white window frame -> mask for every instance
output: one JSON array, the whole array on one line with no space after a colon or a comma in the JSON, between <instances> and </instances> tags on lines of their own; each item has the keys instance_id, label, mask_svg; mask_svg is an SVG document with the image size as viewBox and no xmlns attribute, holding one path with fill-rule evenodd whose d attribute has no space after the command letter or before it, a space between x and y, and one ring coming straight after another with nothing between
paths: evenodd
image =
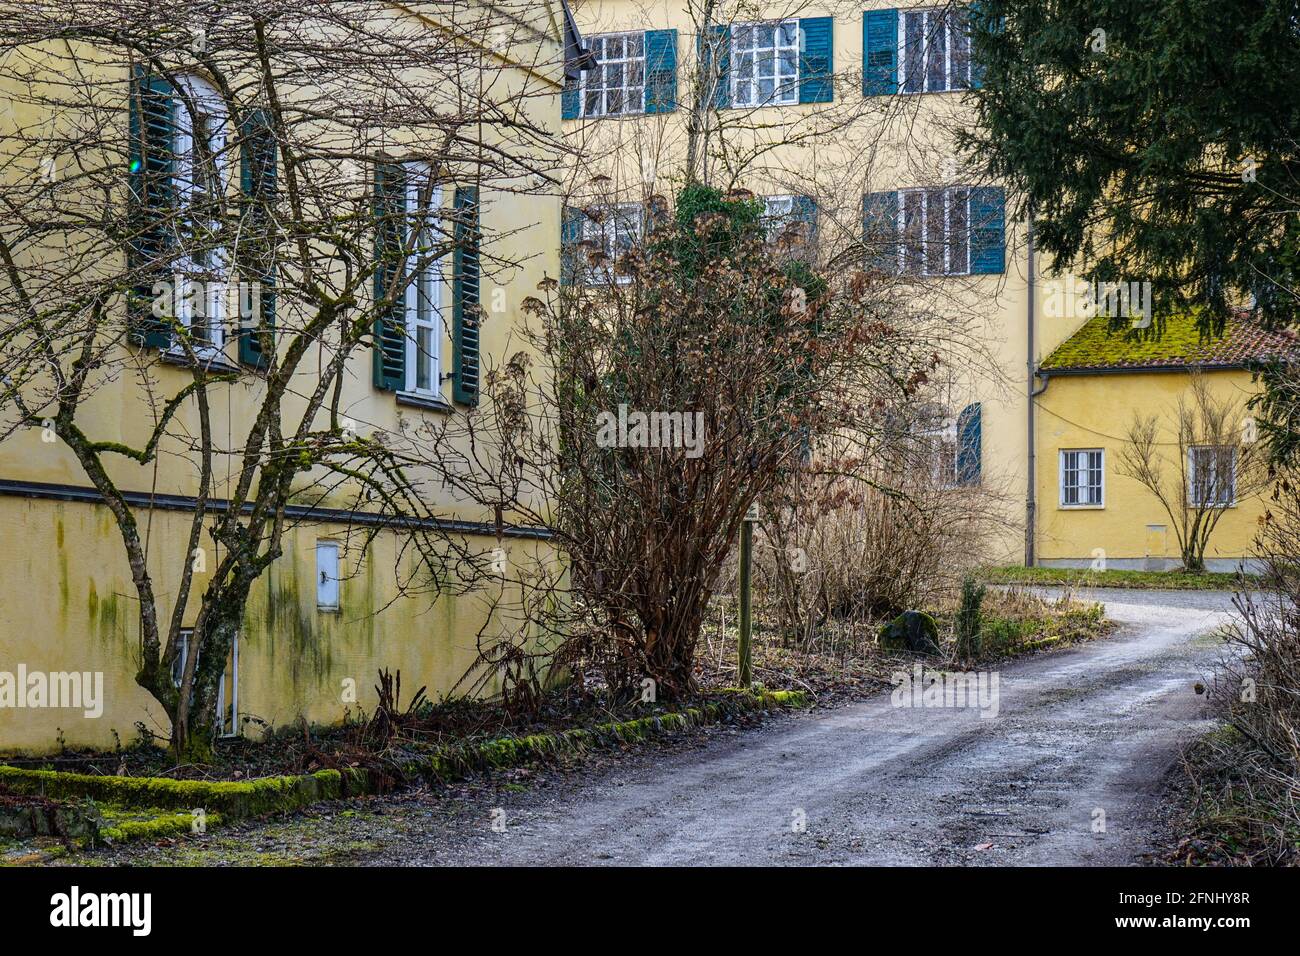
<instances>
[{"instance_id":1,"label":"white window frame","mask_svg":"<svg viewBox=\"0 0 1300 956\"><path fill-rule=\"evenodd\" d=\"M407 262L417 274L408 277L404 292L405 336L405 374L404 393L429 398L441 399L443 376L443 342L446 335L446 306L449 300L442 258L421 257L419 250L436 248L438 241L436 221L442 208L443 194L440 185L430 187L427 205L419 209L421 193L428 182L429 168L426 163L405 163L406 177L405 208L407 212L408 235L421 234L425 237L408 243L412 253ZM422 350L421 333L426 331L428 335L430 373L428 385L420 385L418 365ZM429 308L422 314L422 303Z\"/></svg>"},{"instance_id":2,"label":"white window frame","mask_svg":"<svg viewBox=\"0 0 1300 956\"><path fill-rule=\"evenodd\" d=\"M764 213L763 217L766 237L769 241L775 240L780 234L781 230L795 221L795 196L791 194L776 194L762 197L764 204Z\"/></svg>"},{"instance_id":3,"label":"white window frame","mask_svg":"<svg viewBox=\"0 0 1300 956\"><path fill-rule=\"evenodd\" d=\"M175 97L176 115L175 169L172 183L182 207L198 194L197 183L184 170L192 169L195 150L193 119L188 101L192 102L202 118L213 120L215 129L209 139L209 148L215 159L216 189L224 197L230 185L230 159L227 149L230 128L229 117L224 103L214 87L201 77L189 75L177 78L184 91ZM187 255L178 260L173 291L176 320L179 324L192 330L201 317L195 314L190 275L201 271L218 273L219 279L209 281L200 291L203 307L204 345L193 341L191 346L198 357L208 361L223 352L225 344L226 303L230 269L228 250L217 248L210 251L214 261L204 267ZM176 342L169 351L184 355L186 350Z\"/></svg>"},{"instance_id":4,"label":"white window frame","mask_svg":"<svg viewBox=\"0 0 1300 956\"><path fill-rule=\"evenodd\" d=\"M729 68L730 106L742 108L781 105L793 105L799 103L800 59L800 30L798 18L733 24L730 31L731 46ZM772 74L768 77L758 74L758 53L771 53ZM757 30L768 27L773 28L773 42L771 46L757 46ZM793 56L794 73L787 76L781 69L780 65L784 55ZM774 82L771 95L765 98L759 92L760 79L770 79ZM742 76L740 67L742 59L746 55L750 56L751 69L748 77ZM742 49L737 45L738 37L750 37L750 45ZM788 30L794 38L787 42L782 42L782 32ZM741 97L741 88L748 88L748 96Z\"/></svg>"},{"instance_id":5,"label":"white window frame","mask_svg":"<svg viewBox=\"0 0 1300 956\"><path fill-rule=\"evenodd\" d=\"M972 187L958 185L952 186L902 189L898 191L898 208L896 228L899 239L899 272L929 276L962 276L970 274L972 229L970 202ZM930 195L941 192L943 200L943 268L939 271L931 271L929 260ZM910 256L907 227L907 196L919 196L921 213L920 230L919 261L914 269ZM953 210L961 205L965 207L963 256L958 257L953 238ZM966 194L963 202L955 202L958 191Z\"/></svg>"},{"instance_id":6,"label":"white window frame","mask_svg":"<svg viewBox=\"0 0 1300 956\"><path fill-rule=\"evenodd\" d=\"M237 633L231 647L231 656L229 664L231 676L231 700L229 710L229 725L227 726L227 710L225 697L226 671L222 673L218 686L216 713L218 725L218 736L224 738L239 736L239 641Z\"/></svg>"},{"instance_id":7,"label":"white window frame","mask_svg":"<svg viewBox=\"0 0 1300 956\"><path fill-rule=\"evenodd\" d=\"M1230 445L1196 445L1188 447L1187 459L1188 502L1190 507L1199 508L1231 508L1237 505L1238 449ZM1197 477L1196 452L1227 451L1230 455L1232 473L1229 486L1227 500L1219 501L1201 501L1196 497Z\"/></svg>"},{"instance_id":8,"label":"white window frame","mask_svg":"<svg viewBox=\"0 0 1300 956\"><path fill-rule=\"evenodd\" d=\"M1105 450L1101 448L1071 448L1059 450L1058 462L1059 508L1067 510L1098 510L1105 508L1105 485L1106 479ZM1067 469L1067 455L1090 455L1096 453L1099 457L1098 501L1094 502L1087 501L1067 502L1066 495L1067 487L1066 478L1067 470L1074 470L1078 475L1092 469L1082 468ZM1084 491L1094 486L1089 483L1074 486L1080 491Z\"/></svg>"},{"instance_id":9,"label":"white window frame","mask_svg":"<svg viewBox=\"0 0 1300 956\"><path fill-rule=\"evenodd\" d=\"M643 114L645 109L646 67L645 31L629 31L589 36L585 41L599 63L595 69L583 72L579 88L579 115L583 117L600 117ZM606 85L607 69L622 66L622 83L616 86ZM622 55L610 58L606 53L612 41L622 42ZM610 91L619 91L622 102L619 109L609 110ZM600 105L594 110L588 110L588 94L596 94ZM628 56L628 41L634 41L639 47L639 55ZM629 82L639 73L640 83ZM598 79L599 85L593 85Z\"/></svg>"},{"instance_id":10,"label":"white window frame","mask_svg":"<svg viewBox=\"0 0 1300 956\"><path fill-rule=\"evenodd\" d=\"M315 572L317 607L318 610L332 612L341 610L341 542L329 539L317 539L315 550ZM333 603L324 602L322 588L328 583L324 579L329 573L329 568L322 566L322 552L333 554L333 573L332 578L334 599Z\"/></svg>"},{"instance_id":11,"label":"white window frame","mask_svg":"<svg viewBox=\"0 0 1300 956\"><path fill-rule=\"evenodd\" d=\"M947 489L956 488L958 484L957 477L958 443L956 423L952 421L942 429L934 431L930 434L931 473L933 478L939 487Z\"/></svg>"},{"instance_id":12,"label":"white window frame","mask_svg":"<svg viewBox=\"0 0 1300 956\"><path fill-rule=\"evenodd\" d=\"M171 675L173 687L179 689L181 686L193 632L193 628L183 628L178 632L179 644L179 652L172 662Z\"/></svg>"},{"instance_id":13,"label":"white window frame","mask_svg":"<svg viewBox=\"0 0 1300 956\"><path fill-rule=\"evenodd\" d=\"M640 243L644 236L645 226L645 209L636 202L600 206L604 215L599 223L589 216L583 216L581 241L599 243L605 254L608 263L603 267L584 266L585 285L607 285L611 278L614 283L623 284L631 281L631 277L615 275L613 271L616 260L622 253L618 244L620 226L631 226L630 232L633 244Z\"/></svg>"},{"instance_id":14,"label":"white window frame","mask_svg":"<svg viewBox=\"0 0 1300 956\"><path fill-rule=\"evenodd\" d=\"M965 75L961 77L955 55L954 38L960 34L961 19L950 15L958 8L936 7L937 8L899 9L897 62L898 63L898 92L909 95L968 90L971 82L971 46L969 34L965 37L966 60ZM920 89L909 89L907 25L909 16L922 16L921 78ZM943 17L944 73L943 86L931 89L928 65L930 49L933 41L938 35L933 23L935 17ZM954 80L961 81L963 85L956 84Z\"/></svg>"}]
</instances>

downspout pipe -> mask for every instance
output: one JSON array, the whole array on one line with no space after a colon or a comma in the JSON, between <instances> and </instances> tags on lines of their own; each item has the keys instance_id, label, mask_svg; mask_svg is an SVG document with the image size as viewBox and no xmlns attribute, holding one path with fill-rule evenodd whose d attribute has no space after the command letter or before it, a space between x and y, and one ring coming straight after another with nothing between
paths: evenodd
<instances>
[{"instance_id":1,"label":"downspout pipe","mask_svg":"<svg viewBox=\"0 0 1300 956\"><path fill-rule=\"evenodd\" d=\"M1027 294L1026 317L1027 339L1027 481L1026 498L1025 553L1025 567L1035 567L1036 519L1036 473L1037 469L1035 400L1040 391L1036 391L1035 322L1035 296L1036 292L1034 250L1033 215L1032 206L1027 206L1027 226L1026 237L1027 259Z\"/></svg>"}]
</instances>

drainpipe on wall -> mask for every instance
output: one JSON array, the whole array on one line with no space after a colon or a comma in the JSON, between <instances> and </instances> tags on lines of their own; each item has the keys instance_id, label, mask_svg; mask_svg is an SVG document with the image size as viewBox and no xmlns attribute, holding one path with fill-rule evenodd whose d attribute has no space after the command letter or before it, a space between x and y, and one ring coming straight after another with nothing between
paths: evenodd
<instances>
[{"instance_id":1,"label":"drainpipe on wall","mask_svg":"<svg viewBox=\"0 0 1300 956\"><path fill-rule=\"evenodd\" d=\"M1035 566L1036 474L1035 374L1035 280L1032 207L1027 207L1027 231L1026 235L1027 257L1027 447L1027 473L1025 548L1025 567Z\"/></svg>"}]
</instances>

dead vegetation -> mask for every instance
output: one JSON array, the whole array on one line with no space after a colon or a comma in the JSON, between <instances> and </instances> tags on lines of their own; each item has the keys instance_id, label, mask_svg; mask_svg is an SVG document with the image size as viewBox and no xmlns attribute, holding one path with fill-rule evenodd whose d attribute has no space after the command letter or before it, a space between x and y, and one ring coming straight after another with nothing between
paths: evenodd
<instances>
[{"instance_id":1,"label":"dead vegetation","mask_svg":"<svg viewBox=\"0 0 1300 956\"><path fill-rule=\"evenodd\" d=\"M1181 828L1187 833L1170 855L1177 863L1221 865L1300 865L1300 490L1291 478L1278 481L1257 544L1267 563L1263 593L1237 595L1237 617L1225 632L1226 648L1209 692L1223 728L1197 742L1184 757L1188 786Z\"/></svg>"}]
</instances>

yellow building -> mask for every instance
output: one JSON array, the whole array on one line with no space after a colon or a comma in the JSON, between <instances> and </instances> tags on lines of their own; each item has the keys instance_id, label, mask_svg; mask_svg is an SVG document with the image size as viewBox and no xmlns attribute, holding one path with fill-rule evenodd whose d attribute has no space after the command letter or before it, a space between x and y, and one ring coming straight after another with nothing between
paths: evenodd
<instances>
[{"instance_id":1,"label":"yellow building","mask_svg":"<svg viewBox=\"0 0 1300 956\"><path fill-rule=\"evenodd\" d=\"M1040 504L1036 548L1040 563L1046 566L1152 570L1181 568L1180 536L1197 513L1217 519L1204 554L1207 570L1231 571L1254 566L1250 549L1266 504L1260 495L1262 474L1248 462L1260 453L1248 402L1260 391L1249 368L1295 345L1281 334L1269 333L1243 319L1229 321L1222 338L1203 339L1191 318L1170 319L1159 337L1111 331L1106 315L1090 319L1040 364L1037 394L1037 491ZM1144 419L1154 419L1148 485L1135 477L1143 471L1130 463L1145 440L1134 440L1133 427ZM1150 484L1152 480L1172 507L1167 510ZM1205 397L1199 401L1194 377L1200 377ZM1225 412L1222 426L1213 421Z\"/></svg>"},{"instance_id":2,"label":"yellow building","mask_svg":"<svg viewBox=\"0 0 1300 956\"><path fill-rule=\"evenodd\" d=\"M370 249L368 210L374 197L456 219L456 253L418 277L376 330L379 348L366 345L349 358L329 402L341 415L344 438L408 434L473 409L484 370L519 350L520 302L559 271L560 198L545 185L549 139L558 134L566 57L581 49L562 1L519 7L472 3L452 22L440 21L446 5L416 2L390 7L398 37L422 31L472 50L479 66L448 85L410 81L431 99L509 104L512 118L478 125L485 148L434 174L406 155L400 117L419 114L400 102L373 120L394 129L359 156L351 143L337 152L337 183L355 176L361 217L356 243ZM316 471L304 476L284 514L283 552L255 582L221 682L219 732L238 735L303 719L329 723L374 707L377 670L401 671L404 703L423 684L435 700L455 687L494 632L488 620L492 594L408 586L428 569L417 564L406 537L388 527L380 506L360 507L347 482L321 482ZM109 747L135 739L137 723L166 738L168 715L134 680L141 661L141 604L114 516L51 418L20 421L6 393L4 438L0 442L0 534L6 557L0 577L0 753L70 747ZM200 593L225 552L204 537L191 556L187 537L200 494L215 516L235 494L240 448L267 389L265 348L289 349L297 320L283 300L274 314L262 297L267 335L248 329L220 306L176 308L197 356L180 354L164 323L144 324L102 353L113 373L96 380L77 422L91 441L143 448L156 422L154 396L176 394L191 380L194 360L231 378L212 385L209 421L216 450L209 489L201 491L194 438L203 426L192 400L179 406L150 468L120 456L108 459L109 475L136 518L163 627L178 612L183 629L192 626ZM170 164L160 175L166 189L184 190L183 172L236 141L229 98L254 95L234 77L229 88L201 70L169 72L104 64L95 109L134 151L108 161L124 172L109 191L115 216L132 216L153 156L134 148L161 129ZM67 45L35 43L0 62L0 182L36 210L41 182L26 188L25 131L45 128L39 85L65 71L70 60L97 61ZM426 505L469 549L510 561L549 557L545 529L515 526L458 502L446 489L428 488ZM249 181L276 184L276 153L258 157L240 127L241 153L216 162L215 182L249 196ZM42 675L51 690L61 675L85 677L86 706L31 696L18 676ZM531 155L534 168L486 176L476 162L509 139L508 149ZM314 349L296 371L288 393L295 402L326 375L327 348ZM84 276L121 274L121 259L105 254L77 267ZM371 261L321 261L322 277L346 268L368 277ZM279 155L279 201L311 203L312 196L294 193ZM195 582L188 607L177 609L175 596L187 568ZM50 250L34 249L18 265L34 276ZM474 9L496 26L465 36ZM366 97L368 90L320 90L321 97ZM335 146L326 117L314 146ZM6 311L15 303L15 287L0 279ZM325 211L335 228L350 222L344 212ZM54 188L74 190L77 176L60 176ZM32 402L49 401L34 382ZM417 197L417 180L434 186Z\"/></svg>"},{"instance_id":3,"label":"yellow building","mask_svg":"<svg viewBox=\"0 0 1300 956\"><path fill-rule=\"evenodd\" d=\"M947 456L956 484L978 484L1001 512L1003 532L989 538L985 562L1088 564L1105 552L1114 567L1166 565L1179 554L1173 535L1159 533L1159 505L1122 480L1108 477L1110 497L1093 511L1060 507L1060 449L1100 446L1100 438L1084 441L1090 427L1112 434L1131 409L1169 401L1186 388L1187 374L1068 374L1055 351L1069 340L1080 350L1098 346L1096 336L1073 339L1094 312L1060 305L1062 289L1074 296L1074 279L1037 275L1031 235L1001 187L966 168L955 153L953 133L973 122L972 92L981 82L960 6L814 0L790 6L721 2L703 24L699 7L674 0L574 0L575 17L600 66L569 85L564 103L565 133L581 158L571 188L563 239L595 241L613 252L641 232L645 205L682 182L687 171L722 188L743 187L764 199L773 221L800 219L810 226L826 260L856 245L910 283L899 305L920 321L941 313L951 321L941 333L962 346L945 355L947 432L959 446ZM1243 503L1220 521L1209 556L1214 567L1231 565L1250 552L1254 506ZM1239 367L1214 370L1215 388L1251 392L1250 376ZM1141 311L1141 289L1130 304L1124 285L1124 314ZM1057 363L1046 380L1035 374L1047 355ZM596 221L586 214L594 204L613 210ZM1116 454L1113 448L1103 454L1108 476Z\"/></svg>"}]
</instances>

